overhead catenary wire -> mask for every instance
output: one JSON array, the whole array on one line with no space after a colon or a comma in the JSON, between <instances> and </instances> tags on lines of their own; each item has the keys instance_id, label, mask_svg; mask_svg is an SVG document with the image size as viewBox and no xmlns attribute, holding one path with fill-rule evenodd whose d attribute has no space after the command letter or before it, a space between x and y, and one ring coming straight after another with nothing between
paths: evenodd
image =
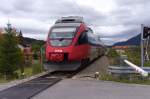
<instances>
[{"instance_id":1,"label":"overhead catenary wire","mask_svg":"<svg viewBox=\"0 0 150 99\"><path fill-rule=\"evenodd\" d=\"M75 8L77 8L78 11L79 12L79 15L83 17L85 16L85 14L88 14L89 12L86 11L86 10L83 10L83 8L81 8L81 6L75 0L71 0L72 1L72 3L75 6ZM87 23L88 23L88 26L90 26L93 25L92 23L89 24L88 22ZM86 20L87 22L88 20ZM95 26L95 25L94 25Z\"/></svg>"},{"instance_id":2,"label":"overhead catenary wire","mask_svg":"<svg viewBox=\"0 0 150 99\"><path fill-rule=\"evenodd\" d=\"M75 8L77 8L77 12L78 11L80 16L84 17L85 14L89 12L85 12L85 10L83 10L79 4L74 0L71 0L72 3ZM98 26L95 24L90 23L89 25L88 21L87 23L89 27L92 26ZM103 45L105 45L104 42L103 43L102 41ZM89 20L85 20L87 21Z\"/></svg>"},{"instance_id":3,"label":"overhead catenary wire","mask_svg":"<svg viewBox=\"0 0 150 99\"><path fill-rule=\"evenodd\" d=\"M76 1L72 0L71 1L72 3L75 8L78 8L76 10L78 11L81 16L85 15L84 14L84 12L81 8L77 3Z\"/></svg>"}]
</instances>

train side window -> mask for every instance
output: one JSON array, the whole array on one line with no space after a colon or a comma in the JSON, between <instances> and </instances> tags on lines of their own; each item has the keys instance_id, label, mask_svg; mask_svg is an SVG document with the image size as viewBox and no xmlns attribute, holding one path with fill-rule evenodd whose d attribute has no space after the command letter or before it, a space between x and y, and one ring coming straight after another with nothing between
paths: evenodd
<instances>
[{"instance_id":1,"label":"train side window","mask_svg":"<svg viewBox=\"0 0 150 99\"><path fill-rule=\"evenodd\" d=\"M87 32L83 32L80 36L78 40L78 45L85 44L87 44L88 43Z\"/></svg>"}]
</instances>

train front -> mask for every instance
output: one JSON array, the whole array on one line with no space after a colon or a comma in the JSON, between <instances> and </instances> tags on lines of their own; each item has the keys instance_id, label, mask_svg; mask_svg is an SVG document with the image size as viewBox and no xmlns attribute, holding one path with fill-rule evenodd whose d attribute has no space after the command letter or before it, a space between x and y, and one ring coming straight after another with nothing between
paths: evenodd
<instances>
[{"instance_id":1,"label":"train front","mask_svg":"<svg viewBox=\"0 0 150 99\"><path fill-rule=\"evenodd\" d=\"M52 70L59 70L57 71L66 70L76 70L81 65L80 62L77 57L75 53L76 53L73 45L74 45L75 37L77 33L78 29L80 25L80 23L60 23L56 24L50 29L47 40L46 45L46 61L45 69Z\"/></svg>"}]
</instances>

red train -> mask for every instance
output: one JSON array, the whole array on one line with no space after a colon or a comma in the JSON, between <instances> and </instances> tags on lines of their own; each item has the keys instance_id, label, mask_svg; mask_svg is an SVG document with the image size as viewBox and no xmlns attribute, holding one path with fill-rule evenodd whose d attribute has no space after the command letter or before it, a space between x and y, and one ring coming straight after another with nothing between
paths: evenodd
<instances>
[{"instance_id":1,"label":"red train","mask_svg":"<svg viewBox=\"0 0 150 99\"><path fill-rule=\"evenodd\" d=\"M83 18L81 17L77 17L72 16L68 17L63 17L55 22L55 23L51 28L49 31L49 32L46 44L46 58L47 62L44 67L49 70L51 69L62 70L74 70L81 66L81 64L84 64L104 54L104 50L102 45L98 43L94 43L93 45L93 42L95 40L96 41L95 37L93 38L94 40L91 40L92 42L88 42L91 41L89 40L91 36L89 38L89 35L93 34L93 30L86 26L87 25L83 22Z\"/></svg>"}]
</instances>

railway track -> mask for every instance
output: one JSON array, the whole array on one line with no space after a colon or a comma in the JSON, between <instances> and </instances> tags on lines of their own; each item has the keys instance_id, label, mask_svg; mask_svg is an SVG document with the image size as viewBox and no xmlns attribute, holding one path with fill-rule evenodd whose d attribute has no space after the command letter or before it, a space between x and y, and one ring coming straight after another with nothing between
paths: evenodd
<instances>
[{"instance_id":1,"label":"railway track","mask_svg":"<svg viewBox=\"0 0 150 99\"><path fill-rule=\"evenodd\" d=\"M90 65L96 60L98 59L96 59L92 61L88 64L83 66L75 71L57 71L51 72L47 74L43 75L39 77L28 81L17 85L4 90L0 91L0 99L28 99L32 98L32 97L46 89L62 80L62 79L69 78L73 77L75 75Z\"/></svg>"}]
</instances>

